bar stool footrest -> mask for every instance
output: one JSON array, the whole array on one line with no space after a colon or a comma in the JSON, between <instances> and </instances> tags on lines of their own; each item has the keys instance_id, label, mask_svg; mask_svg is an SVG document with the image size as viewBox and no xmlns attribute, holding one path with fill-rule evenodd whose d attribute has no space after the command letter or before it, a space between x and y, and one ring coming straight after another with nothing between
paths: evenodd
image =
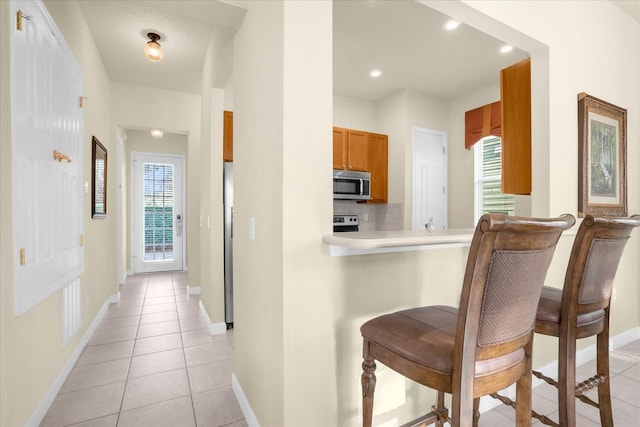
<instances>
[{"instance_id":1,"label":"bar stool footrest","mask_svg":"<svg viewBox=\"0 0 640 427\"><path fill-rule=\"evenodd\" d=\"M432 407L432 411L411 421L400 426L401 427L423 427L434 424L438 422L442 425L446 422L452 423L448 415L448 410L446 407L439 409L435 407Z\"/></svg>"},{"instance_id":2,"label":"bar stool footrest","mask_svg":"<svg viewBox=\"0 0 640 427\"><path fill-rule=\"evenodd\" d=\"M550 377L546 376L540 372L538 371L532 370L532 374L536 377L544 381L548 384L553 386L557 388L559 386L558 385L557 381Z\"/></svg>"},{"instance_id":3,"label":"bar stool footrest","mask_svg":"<svg viewBox=\"0 0 640 427\"><path fill-rule=\"evenodd\" d=\"M596 375L584 381L577 384L575 391L576 397L581 399L584 393L598 386L606 381L607 377L603 375ZM586 399L590 401L587 397Z\"/></svg>"},{"instance_id":4,"label":"bar stool footrest","mask_svg":"<svg viewBox=\"0 0 640 427\"><path fill-rule=\"evenodd\" d=\"M554 427L559 427L559 424L555 422L546 416L538 413L532 409L531 414L532 418L538 419L541 423ZM497 393L490 394L491 397L500 401L504 404L510 406L515 409L516 405L515 401L505 396L501 395Z\"/></svg>"}]
</instances>

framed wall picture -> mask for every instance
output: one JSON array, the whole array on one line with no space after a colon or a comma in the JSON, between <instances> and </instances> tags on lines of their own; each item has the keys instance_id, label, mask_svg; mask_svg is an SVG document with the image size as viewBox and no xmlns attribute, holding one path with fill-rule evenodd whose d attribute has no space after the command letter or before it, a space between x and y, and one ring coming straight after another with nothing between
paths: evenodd
<instances>
[{"instance_id":1,"label":"framed wall picture","mask_svg":"<svg viewBox=\"0 0 640 427\"><path fill-rule=\"evenodd\" d=\"M581 92L578 96L579 174L578 216L583 217L588 214L596 216L627 216L626 148L626 124L627 110Z\"/></svg>"},{"instance_id":2,"label":"framed wall picture","mask_svg":"<svg viewBox=\"0 0 640 427\"><path fill-rule=\"evenodd\" d=\"M107 208L107 150L94 135L92 138L92 218L103 218L106 216Z\"/></svg>"}]
</instances>

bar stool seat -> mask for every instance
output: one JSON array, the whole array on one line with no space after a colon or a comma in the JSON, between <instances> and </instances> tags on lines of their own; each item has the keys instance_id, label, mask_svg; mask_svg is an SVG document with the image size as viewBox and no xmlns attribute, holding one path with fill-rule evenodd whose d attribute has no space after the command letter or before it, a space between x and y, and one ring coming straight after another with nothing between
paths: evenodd
<instances>
[{"instance_id":1,"label":"bar stool seat","mask_svg":"<svg viewBox=\"0 0 640 427\"><path fill-rule=\"evenodd\" d=\"M536 317L536 327L540 330L544 329L548 331L547 335L551 335L558 336L561 316L561 311L562 297L563 293L561 289L545 286L542 290ZM588 326L600 325L604 327L603 323L605 319L605 309L599 309L597 310L577 315L577 327L579 330Z\"/></svg>"},{"instance_id":2,"label":"bar stool seat","mask_svg":"<svg viewBox=\"0 0 640 427\"><path fill-rule=\"evenodd\" d=\"M458 316L457 308L445 306L431 306L410 309L378 317L369 321L362 326L361 332L372 343L383 343L386 349L398 355L431 371L431 375L437 375L442 376L444 383L448 385L443 391L451 393L451 379L453 368L456 328ZM519 348L512 352L498 357L485 360L479 360L475 362L475 376L480 377L493 374L513 367L522 362L525 356L523 348Z\"/></svg>"}]
</instances>

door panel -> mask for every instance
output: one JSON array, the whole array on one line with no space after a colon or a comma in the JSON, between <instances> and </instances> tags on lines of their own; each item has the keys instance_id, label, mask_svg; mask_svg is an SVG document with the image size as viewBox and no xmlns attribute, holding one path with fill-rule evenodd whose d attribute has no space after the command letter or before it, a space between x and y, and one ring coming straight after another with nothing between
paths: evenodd
<instances>
[{"instance_id":1,"label":"door panel","mask_svg":"<svg viewBox=\"0 0 640 427\"><path fill-rule=\"evenodd\" d=\"M446 132L420 128L413 128L413 189L412 206L413 210L412 221L412 229L417 230L424 230L427 223L432 222L435 229L447 229L447 165L446 152L447 136Z\"/></svg>"},{"instance_id":2,"label":"door panel","mask_svg":"<svg viewBox=\"0 0 640 427\"><path fill-rule=\"evenodd\" d=\"M175 156L165 156L141 153L132 153L133 174L133 213L132 228L133 243L132 252L134 273L182 270L185 225L183 203L183 158Z\"/></svg>"}]
</instances>

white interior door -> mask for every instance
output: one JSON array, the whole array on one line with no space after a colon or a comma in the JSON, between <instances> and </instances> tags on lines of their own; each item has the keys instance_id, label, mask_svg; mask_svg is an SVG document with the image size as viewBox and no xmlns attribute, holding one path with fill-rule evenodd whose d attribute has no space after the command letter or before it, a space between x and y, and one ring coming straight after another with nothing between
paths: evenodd
<instances>
[{"instance_id":1,"label":"white interior door","mask_svg":"<svg viewBox=\"0 0 640 427\"><path fill-rule=\"evenodd\" d=\"M413 177L412 200L412 229L417 230L424 230L426 225L431 221L435 229L447 229L447 158L446 154L447 140L447 132L415 127L413 127Z\"/></svg>"},{"instance_id":2,"label":"white interior door","mask_svg":"<svg viewBox=\"0 0 640 427\"><path fill-rule=\"evenodd\" d=\"M133 152L132 157L132 266L135 273L183 270L184 245L186 226L185 222L183 197L184 191L184 158L180 156Z\"/></svg>"}]
</instances>

